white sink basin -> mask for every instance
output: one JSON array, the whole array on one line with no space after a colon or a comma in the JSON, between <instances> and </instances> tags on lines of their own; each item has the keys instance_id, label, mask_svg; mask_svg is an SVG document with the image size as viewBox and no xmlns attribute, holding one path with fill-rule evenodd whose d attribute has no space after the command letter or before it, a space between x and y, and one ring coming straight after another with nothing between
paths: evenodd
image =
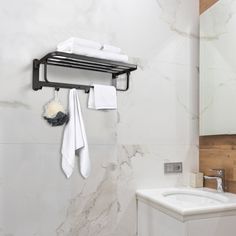
<instances>
[{"instance_id":1,"label":"white sink basin","mask_svg":"<svg viewBox=\"0 0 236 236\"><path fill-rule=\"evenodd\" d=\"M158 189L138 190L136 195L138 200L142 201L160 210L165 213L174 217L179 220L183 221L191 219L206 218L219 216L226 215L236 215L236 195L228 193L220 193L214 190L205 188L198 189L188 188L164 188L162 189Z\"/></svg>"},{"instance_id":2,"label":"white sink basin","mask_svg":"<svg viewBox=\"0 0 236 236\"><path fill-rule=\"evenodd\" d=\"M182 190L178 189L180 190L171 190L163 192L163 197L164 195L165 200L171 204L178 206L182 208L189 208L201 206L201 207L208 206L213 206L220 205L227 202L228 198L224 196L218 195L217 193L213 193L205 191L193 190Z\"/></svg>"}]
</instances>

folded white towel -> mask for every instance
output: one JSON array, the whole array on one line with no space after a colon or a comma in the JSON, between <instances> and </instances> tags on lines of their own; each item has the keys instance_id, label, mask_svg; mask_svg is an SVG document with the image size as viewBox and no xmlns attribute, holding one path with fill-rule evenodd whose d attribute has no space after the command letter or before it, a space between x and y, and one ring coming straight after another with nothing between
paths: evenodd
<instances>
[{"instance_id":1,"label":"folded white towel","mask_svg":"<svg viewBox=\"0 0 236 236\"><path fill-rule=\"evenodd\" d=\"M99 43L95 41L79 38L72 37L62 42L57 45L57 50L60 51L66 50L64 49L67 48L71 48L69 49L73 50L73 48L77 46L86 47L99 50L100 49L102 48L102 44Z\"/></svg>"},{"instance_id":2,"label":"folded white towel","mask_svg":"<svg viewBox=\"0 0 236 236\"><path fill-rule=\"evenodd\" d=\"M102 46L101 50L104 51L118 54L121 53L121 48L106 44L102 45Z\"/></svg>"},{"instance_id":3,"label":"folded white towel","mask_svg":"<svg viewBox=\"0 0 236 236\"><path fill-rule=\"evenodd\" d=\"M70 119L68 123L65 127L62 146L61 152L62 154L62 168L68 179L70 177L73 171L75 163L75 154L80 157L80 172L83 177L86 178L89 176L91 168L90 163L88 147L87 139L81 111L79 99L78 95L78 91L75 89L71 89L69 93L69 113Z\"/></svg>"},{"instance_id":4,"label":"folded white towel","mask_svg":"<svg viewBox=\"0 0 236 236\"><path fill-rule=\"evenodd\" d=\"M94 86L95 87L90 89L89 97L88 102L88 108L95 109L117 109L117 101L116 90L114 86L98 85L95 84Z\"/></svg>"},{"instance_id":5,"label":"folded white towel","mask_svg":"<svg viewBox=\"0 0 236 236\"><path fill-rule=\"evenodd\" d=\"M62 48L64 49L60 48L62 49L57 51L60 51L69 53L73 53L86 56L98 58L104 59L111 60L115 61L128 62L128 57L127 55L114 53L108 52L102 50L98 50L87 47L84 47L76 45L72 47L70 46Z\"/></svg>"}]
</instances>

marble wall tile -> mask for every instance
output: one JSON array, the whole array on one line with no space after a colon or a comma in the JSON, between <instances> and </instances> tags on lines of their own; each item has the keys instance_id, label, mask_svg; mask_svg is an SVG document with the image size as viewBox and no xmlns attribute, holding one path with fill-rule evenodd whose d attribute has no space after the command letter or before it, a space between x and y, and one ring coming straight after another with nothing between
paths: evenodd
<instances>
[{"instance_id":1,"label":"marble wall tile","mask_svg":"<svg viewBox=\"0 0 236 236\"><path fill-rule=\"evenodd\" d=\"M60 144L63 131L63 127L52 127L43 119L44 107L49 101L53 99L53 91L45 89L44 90L31 93L32 101L29 95L27 99L21 100L10 98L10 97L0 101L0 110L1 114L0 127L2 131L0 135L0 143L55 143ZM86 127L89 143L94 144L115 144L117 134L116 127L117 115L116 111L107 112L90 110L86 108L88 95L81 91L80 96L83 114L86 117L84 122ZM67 107L67 91L59 91L59 97L66 109Z\"/></svg>"},{"instance_id":2,"label":"marble wall tile","mask_svg":"<svg viewBox=\"0 0 236 236\"><path fill-rule=\"evenodd\" d=\"M93 235L102 221L105 229L111 222L106 221L117 207L116 192L116 185L112 176L115 175L116 149L113 145L90 145L90 154L93 169L91 175L88 180L84 180L80 175L78 165L75 166L74 172L70 180L66 179L60 167L60 155L58 151L59 147L57 144L0 144L0 160L1 164L0 181L0 209L1 207L0 221L1 235L5 235L9 234L16 235L77 235L81 232L94 231L89 235Z\"/></svg>"},{"instance_id":3,"label":"marble wall tile","mask_svg":"<svg viewBox=\"0 0 236 236\"><path fill-rule=\"evenodd\" d=\"M136 212L135 189L144 188L181 185L188 183L188 172L198 169L198 45L198 0L147 0L143 1L129 0L112 1L106 0L73 0L69 2L54 0L48 2L23 0L19 2L11 0L2 4L0 11L1 20L0 25L1 30L0 59L1 68L0 123L0 236L79 236L136 236ZM72 36L82 37L120 46L130 57L130 61L138 64L138 70L132 73L131 86L127 93L118 93L118 110L106 112L87 110L87 95L81 91L80 98L90 148L92 163L92 175L86 180L82 179L76 166L73 176L67 181L60 167L61 158L60 151L62 128L50 128L42 118L43 107L53 96L52 88L36 92L31 89L31 73L32 59L42 57L46 52L54 50L57 43ZM49 76L53 80L87 83L95 82L110 84L110 79L107 75L49 68ZM162 164L166 161L184 161L184 174L164 176ZM59 95L63 104L67 106L67 91L60 91Z\"/></svg>"},{"instance_id":4,"label":"marble wall tile","mask_svg":"<svg viewBox=\"0 0 236 236\"><path fill-rule=\"evenodd\" d=\"M168 144L193 144L197 142L198 136L197 126L198 122L197 99L197 90L193 89L193 86L197 85L198 80L197 79L198 73L196 68L190 70L188 67L180 65L173 65L166 63L159 63L157 62L155 67L146 70L141 73L142 74L134 76L131 90L127 95L119 98L119 103L118 142L128 144L147 144L151 143ZM190 76L193 80L189 80Z\"/></svg>"}]
</instances>

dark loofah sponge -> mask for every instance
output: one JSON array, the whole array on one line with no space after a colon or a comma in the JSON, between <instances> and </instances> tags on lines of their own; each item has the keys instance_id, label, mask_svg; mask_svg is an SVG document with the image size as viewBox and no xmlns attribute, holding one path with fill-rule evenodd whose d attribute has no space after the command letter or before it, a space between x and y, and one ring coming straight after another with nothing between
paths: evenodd
<instances>
[{"instance_id":1,"label":"dark loofah sponge","mask_svg":"<svg viewBox=\"0 0 236 236\"><path fill-rule=\"evenodd\" d=\"M60 111L59 111L55 117L53 118L49 118L45 116L44 117L45 121L46 119L48 123L52 126L61 126L65 124L69 121L69 116L66 114Z\"/></svg>"}]
</instances>

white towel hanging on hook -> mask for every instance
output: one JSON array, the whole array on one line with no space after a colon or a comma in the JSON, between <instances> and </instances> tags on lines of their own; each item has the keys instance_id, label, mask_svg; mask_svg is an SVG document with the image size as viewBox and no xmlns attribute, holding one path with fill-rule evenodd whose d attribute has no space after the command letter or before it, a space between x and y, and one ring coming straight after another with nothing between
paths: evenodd
<instances>
[{"instance_id":1,"label":"white towel hanging on hook","mask_svg":"<svg viewBox=\"0 0 236 236\"><path fill-rule=\"evenodd\" d=\"M78 95L78 91L75 89L71 89L69 93L69 113L70 119L68 123L65 128L64 133L62 147L61 151L62 155L62 168L68 179L70 177L73 171L75 163L75 155L78 155L80 159L80 172L83 177L86 178L89 176L91 169L87 139L81 109Z\"/></svg>"}]
</instances>

